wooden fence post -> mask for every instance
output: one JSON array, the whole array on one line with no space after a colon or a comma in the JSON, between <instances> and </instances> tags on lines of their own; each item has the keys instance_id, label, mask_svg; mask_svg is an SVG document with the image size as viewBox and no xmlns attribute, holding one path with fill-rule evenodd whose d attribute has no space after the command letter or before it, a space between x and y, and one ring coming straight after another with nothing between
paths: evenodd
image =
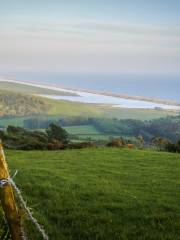
<instances>
[{"instance_id":1,"label":"wooden fence post","mask_svg":"<svg viewBox=\"0 0 180 240\"><path fill-rule=\"evenodd\" d=\"M17 206L16 205L12 187L10 183L7 183L0 187L0 199L5 215L9 228L12 240L22 240L23 238L22 230L21 225L21 221ZM9 176L8 166L6 161L5 158L3 149L2 144L0 139L0 180L8 180Z\"/></svg>"}]
</instances>

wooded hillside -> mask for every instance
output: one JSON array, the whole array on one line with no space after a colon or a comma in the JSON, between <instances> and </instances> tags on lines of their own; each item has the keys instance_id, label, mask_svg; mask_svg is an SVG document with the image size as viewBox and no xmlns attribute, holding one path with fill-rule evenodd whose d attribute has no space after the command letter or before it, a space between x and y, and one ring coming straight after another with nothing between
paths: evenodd
<instances>
[{"instance_id":1,"label":"wooded hillside","mask_svg":"<svg viewBox=\"0 0 180 240\"><path fill-rule=\"evenodd\" d=\"M4 91L0 90L0 117L7 116L19 116L30 115L40 113L45 113L49 110L50 106L45 100L39 97L37 97L29 95L25 95L17 93L10 92L8 91Z\"/></svg>"}]
</instances>

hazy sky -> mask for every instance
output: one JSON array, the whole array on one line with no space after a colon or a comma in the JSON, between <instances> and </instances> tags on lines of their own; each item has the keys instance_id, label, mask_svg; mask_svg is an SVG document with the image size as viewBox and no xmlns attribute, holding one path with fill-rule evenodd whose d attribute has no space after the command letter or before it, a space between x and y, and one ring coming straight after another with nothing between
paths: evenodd
<instances>
[{"instance_id":1,"label":"hazy sky","mask_svg":"<svg viewBox=\"0 0 180 240\"><path fill-rule=\"evenodd\" d=\"M27 72L67 73L120 74L167 74L180 75L180 0L62 0L0 0L0 75L19 72Z\"/></svg>"}]
</instances>

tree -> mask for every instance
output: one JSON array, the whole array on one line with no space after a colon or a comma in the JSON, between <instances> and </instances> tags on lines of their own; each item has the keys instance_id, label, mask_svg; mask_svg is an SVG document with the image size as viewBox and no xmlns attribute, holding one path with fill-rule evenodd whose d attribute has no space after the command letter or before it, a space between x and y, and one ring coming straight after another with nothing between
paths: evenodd
<instances>
[{"instance_id":1,"label":"tree","mask_svg":"<svg viewBox=\"0 0 180 240\"><path fill-rule=\"evenodd\" d=\"M157 137L152 139L152 143L158 148L160 149L158 150L165 150L167 145L169 144L169 141L166 139L161 137Z\"/></svg>"},{"instance_id":2,"label":"tree","mask_svg":"<svg viewBox=\"0 0 180 240\"><path fill-rule=\"evenodd\" d=\"M4 140L6 136L4 131L0 130L0 140Z\"/></svg>"},{"instance_id":3,"label":"tree","mask_svg":"<svg viewBox=\"0 0 180 240\"><path fill-rule=\"evenodd\" d=\"M8 125L7 130L8 135L16 135L14 136L20 135L26 133L26 130L20 127L10 126L9 127Z\"/></svg>"},{"instance_id":4,"label":"tree","mask_svg":"<svg viewBox=\"0 0 180 240\"><path fill-rule=\"evenodd\" d=\"M68 143L69 139L69 136L66 130L59 126L53 123L52 122L46 130L46 132L48 136L49 141L51 142L55 140L57 140L65 144Z\"/></svg>"},{"instance_id":5,"label":"tree","mask_svg":"<svg viewBox=\"0 0 180 240\"><path fill-rule=\"evenodd\" d=\"M144 139L142 135L140 135L138 137L140 149L141 148L145 147L144 146Z\"/></svg>"}]
</instances>

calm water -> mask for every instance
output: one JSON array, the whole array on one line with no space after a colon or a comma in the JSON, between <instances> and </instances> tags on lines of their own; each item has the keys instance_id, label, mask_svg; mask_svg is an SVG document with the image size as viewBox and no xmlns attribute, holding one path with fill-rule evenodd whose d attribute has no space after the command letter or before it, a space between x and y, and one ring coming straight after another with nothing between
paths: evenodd
<instances>
[{"instance_id":1,"label":"calm water","mask_svg":"<svg viewBox=\"0 0 180 240\"><path fill-rule=\"evenodd\" d=\"M91 93L86 91L80 90L76 90L68 89L51 85L43 84L31 83L27 82L26 84L31 86L35 86L52 89L58 91L60 91L60 93L55 95L46 95L41 94L41 96L53 99L60 100L66 100L76 102L89 103L94 104L98 104L103 105L101 104L109 105L112 107L117 108L121 107L128 108L139 108L152 109L156 108L169 109L175 109L180 110L180 106L172 106L164 104L157 103L145 101L131 99L127 99L118 97L110 96L102 94L95 93ZM73 95L67 96L61 96L61 92L66 92L73 93ZM11 80L10 82L22 83L23 85L26 81L17 81Z\"/></svg>"},{"instance_id":2,"label":"calm water","mask_svg":"<svg viewBox=\"0 0 180 240\"><path fill-rule=\"evenodd\" d=\"M161 98L166 99L175 100L180 102L180 76L146 75L121 75L117 76L113 75L109 76L97 75L80 75L74 74L76 75L68 74L70 75L44 74L37 73L35 74L30 73L28 74L17 74L13 76L18 80L31 81L29 80L35 81L40 83L53 84L57 86L64 87L74 88L78 89L81 88L93 90L110 92L119 93L125 93L131 95L137 95L151 97Z\"/></svg>"},{"instance_id":3,"label":"calm water","mask_svg":"<svg viewBox=\"0 0 180 240\"><path fill-rule=\"evenodd\" d=\"M76 93L79 95L77 96L70 96L44 95L40 95L42 96L53 99L62 100L66 100L76 102L90 103L95 104L93 103L100 104L107 104L114 107L115 108L123 107L126 108L132 108L153 109L158 107L164 109L180 109L180 107L166 105L164 104L154 103L150 102L142 101L127 99L120 98L109 96L102 95L98 94L89 93L81 91L70 91L68 92ZM61 89L62 91L66 91L66 89Z\"/></svg>"}]
</instances>

